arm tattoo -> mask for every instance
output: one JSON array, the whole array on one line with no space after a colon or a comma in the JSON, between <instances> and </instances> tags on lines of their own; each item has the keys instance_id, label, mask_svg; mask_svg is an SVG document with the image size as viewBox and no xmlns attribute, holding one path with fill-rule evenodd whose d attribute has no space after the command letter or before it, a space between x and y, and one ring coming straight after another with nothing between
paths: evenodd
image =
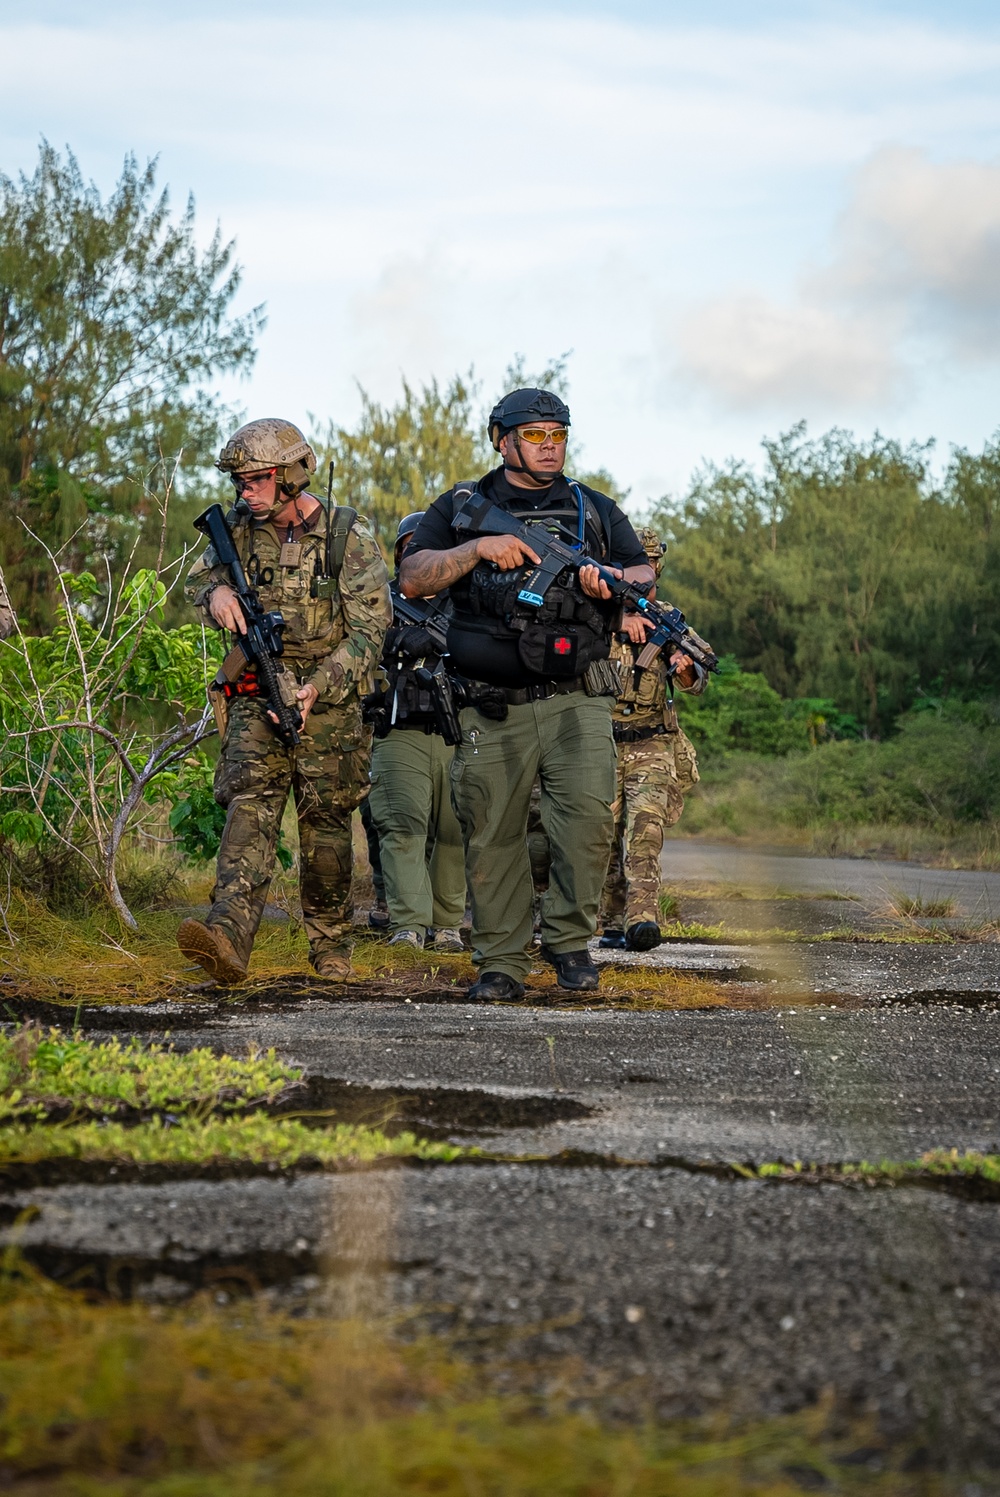
<instances>
[{"instance_id":1,"label":"arm tattoo","mask_svg":"<svg viewBox=\"0 0 1000 1497\"><path fill-rule=\"evenodd\" d=\"M400 582L405 596L435 596L472 570L478 561L477 541L468 541L454 548L442 551L424 550L404 558L400 570Z\"/></svg>"}]
</instances>

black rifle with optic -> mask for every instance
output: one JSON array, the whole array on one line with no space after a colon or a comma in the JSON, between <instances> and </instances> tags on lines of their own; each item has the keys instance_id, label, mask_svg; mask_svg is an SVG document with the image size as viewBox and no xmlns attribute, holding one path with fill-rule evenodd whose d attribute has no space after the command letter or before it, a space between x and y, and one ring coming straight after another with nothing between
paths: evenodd
<instances>
[{"instance_id":1,"label":"black rifle with optic","mask_svg":"<svg viewBox=\"0 0 1000 1497\"><path fill-rule=\"evenodd\" d=\"M408 599L394 589L393 596L394 615L407 625L424 630L439 659L433 671L424 666L415 667L414 677L429 694L438 732L447 746L454 747L463 739L458 713L459 707L457 685L447 673L444 659L448 651L447 639L448 615L428 599ZM384 737L394 724L395 689L391 697L394 706L390 707L388 697L384 710L384 722L375 726L376 736Z\"/></svg>"},{"instance_id":2,"label":"black rifle with optic","mask_svg":"<svg viewBox=\"0 0 1000 1497\"><path fill-rule=\"evenodd\" d=\"M647 597L640 587L614 575L610 570L556 537L540 523L522 521L510 515L485 496L473 495L456 514L452 522L455 531L485 535L509 535L521 540L541 558L539 564L527 564L517 600L528 607L541 608L549 588L562 571L570 569L578 573L584 566L594 566L616 600L630 605L654 625L637 660L638 667L649 668L663 649L682 652L707 671L718 671L718 657L688 625L682 611Z\"/></svg>"},{"instance_id":3,"label":"black rifle with optic","mask_svg":"<svg viewBox=\"0 0 1000 1497\"><path fill-rule=\"evenodd\" d=\"M447 746L455 746L463 740L459 712L463 707L474 706L492 720L503 721L507 715L507 706L502 691L449 674L447 668L448 651L447 632L451 616L429 599L408 599L394 589L393 594L394 617L402 619L406 625L424 629L439 659L434 671L420 665L414 669L414 677L429 694L438 732ZM372 724L376 738L385 738L395 724L394 715L395 685L390 692L377 691L362 701L363 719Z\"/></svg>"},{"instance_id":4,"label":"black rifle with optic","mask_svg":"<svg viewBox=\"0 0 1000 1497\"><path fill-rule=\"evenodd\" d=\"M246 633L236 636L235 644L220 668L213 685L218 690L237 680L249 666L254 670L269 712L274 716L271 725L279 739L288 747L298 747L303 721L301 714L296 707L288 705L282 694L275 662L283 655L283 634L285 622L280 611L264 611L256 591L246 577L226 515L221 505L213 504L193 522L196 529L209 538L219 564L228 567L233 581L233 589L246 623Z\"/></svg>"}]
</instances>

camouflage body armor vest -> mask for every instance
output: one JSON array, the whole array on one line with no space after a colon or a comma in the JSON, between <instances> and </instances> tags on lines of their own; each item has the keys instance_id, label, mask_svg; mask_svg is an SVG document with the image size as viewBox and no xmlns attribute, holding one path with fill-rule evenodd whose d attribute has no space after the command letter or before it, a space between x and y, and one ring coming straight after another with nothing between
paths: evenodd
<instances>
[{"instance_id":1,"label":"camouflage body armor vest","mask_svg":"<svg viewBox=\"0 0 1000 1497\"><path fill-rule=\"evenodd\" d=\"M344 627L335 579L332 587L326 573L328 513L321 500L314 530L307 530L297 542L285 539L271 521L260 523L236 516L234 540L250 584L256 588L264 610L280 610L285 621L284 657L287 662L317 660L331 653L344 638Z\"/></svg>"}]
</instances>

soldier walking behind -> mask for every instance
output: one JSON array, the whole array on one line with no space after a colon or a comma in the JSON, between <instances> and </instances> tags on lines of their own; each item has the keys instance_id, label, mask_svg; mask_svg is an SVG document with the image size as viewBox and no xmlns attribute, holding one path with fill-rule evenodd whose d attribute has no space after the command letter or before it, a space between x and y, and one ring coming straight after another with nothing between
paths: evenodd
<instances>
[{"instance_id":1,"label":"soldier walking behind","mask_svg":"<svg viewBox=\"0 0 1000 1497\"><path fill-rule=\"evenodd\" d=\"M304 720L299 747L287 747L275 734L252 668L227 687L228 719L215 778L215 798L229 810L219 852L211 909L205 921L185 920L177 931L180 949L221 983L235 984L243 980L271 881L281 820L290 788L295 798L301 851L300 894L311 964L322 977L342 981L350 976L351 813L367 793L371 735L361 722L360 697L369 691L391 612L386 568L372 533L351 508L328 510L322 501L306 491L317 457L297 427L286 421L270 418L248 422L223 447L217 466L230 475L239 499L229 517L241 563L264 608L280 610L285 620L283 666L294 678L294 699ZM211 545L193 567L184 590L205 622L235 635L246 631L228 568L219 565Z\"/></svg>"},{"instance_id":2,"label":"soldier walking behind","mask_svg":"<svg viewBox=\"0 0 1000 1497\"><path fill-rule=\"evenodd\" d=\"M618 667L622 688L611 717L617 750L616 793L612 809L614 829L610 864L602 898L601 921L604 928L600 947L646 951L660 944L659 903L664 832L683 814L683 795L699 779L695 750L680 727L667 680L696 695L705 689L706 672L685 655L676 652L669 663L660 652L650 667L638 668L637 661L649 627L636 612L626 612L612 648L612 660ZM659 577L664 547L653 531L643 528L638 533L648 558Z\"/></svg>"},{"instance_id":3,"label":"soldier walking behind","mask_svg":"<svg viewBox=\"0 0 1000 1497\"><path fill-rule=\"evenodd\" d=\"M387 635L382 657L389 690L381 696L381 712L386 713L388 732L376 738L372 758L372 787L368 805L378 834L381 868L392 933L389 944L408 944L423 949L429 927L435 927L433 950L457 952L463 950L460 928L466 905L466 884L462 835L451 800L450 773L454 750L441 736L428 686L417 679L416 670L435 671L441 658L424 627L398 619ZM399 524L395 546L396 579L390 584L394 597L397 593L399 565L403 550L423 516L422 510L405 517Z\"/></svg>"},{"instance_id":4,"label":"soldier walking behind","mask_svg":"<svg viewBox=\"0 0 1000 1497\"><path fill-rule=\"evenodd\" d=\"M455 668L472 681L501 687L503 721L470 706L461 711L462 741L455 751L451 785L463 833L473 916L473 958L480 972L469 999L501 1000L521 997L531 964L532 882L525 840L532 783L541 778L541 814L552 850L551 883L542 907L541 956L554 966L559 986L575 990L596 989L599 977L586 946L594 931L609 852L615 756L609 715L617 684L607 662L612 624L619 611L594 565L564 570L547 591L542 608L528 607L518 597L525 571L540 559L527 543L510 535L463 534L453 523L471 494L484 496L514 517L545 524L578 550L642 585L654 577L631 524L610 498L563 477L570 412L561 399L547 390L523 389L504 396L489 417L490 436L504 464L476 482L461 483L435 501L421 522L399 569L402 591L406 597L432 596L450 588L455 611L447 642Z\"/></svg>"}]
</instances>

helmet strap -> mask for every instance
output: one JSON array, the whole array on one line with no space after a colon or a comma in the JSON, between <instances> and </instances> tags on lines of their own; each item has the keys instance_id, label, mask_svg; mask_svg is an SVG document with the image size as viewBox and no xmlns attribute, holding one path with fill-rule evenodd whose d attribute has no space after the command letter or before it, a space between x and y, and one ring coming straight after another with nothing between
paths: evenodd
<instances>
[{"instance_id":1,"label":"helmet strap","mask_svg":"<svg viewBox=\"0 0 1000 1497\"><path fill-rule=\"evenodd\" d=\"M272 521L288 501L288 497L284 491L281 475L285 470L280 467L275 473L275 489L274 498L266 519Z\"/></svg>"},{"instance_id":2,"label":"helmet strap","mask_svg":"<svg viewBox=\"0 0 1000 1497\"><path fill-rule=\"evenodd\" d=\"M504 456L504 467L525 474L534 485L539 488L549 487L560 474L548 475L542 475L533 470L526 462L524 452L516 428L506 435L513 438L513 444L518 454L519 462L515 464L511 462Z\"/></svg>"}]
</instances>

